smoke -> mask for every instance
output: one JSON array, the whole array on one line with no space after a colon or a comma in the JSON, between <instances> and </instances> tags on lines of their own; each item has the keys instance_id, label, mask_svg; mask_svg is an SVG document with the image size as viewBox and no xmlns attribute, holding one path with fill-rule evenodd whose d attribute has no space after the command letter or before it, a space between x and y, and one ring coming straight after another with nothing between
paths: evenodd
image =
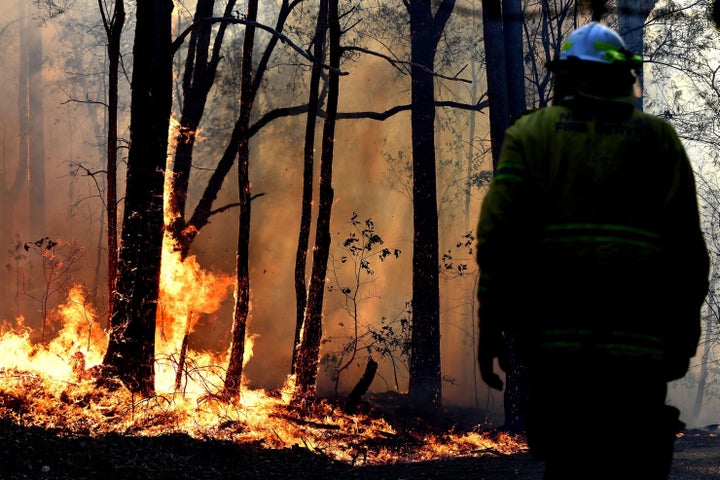
<instances>
[{"instance_id":1,"label":"smoke","mask_svg":"<svg viewBox=\"0 0 720 480\"><path fill-rule=\"evenodd\" d=\"M408 171L402 168L410 158L410 118L408 110L383 121L360 119L339 120L336 133L333 187L335 191L331 231L334 263L329 266L324 321L326 339L321 354L327 360L351 339L355 320L361 332L380 331L385 324L393 326L395 338L403 335L401 322L409 317L407 302L411 299L412 205L406 187L412 183ZM15 225L3 238L4 245L33 241L30 228L41 220L46 226L43 236L79 242L87 252L63 282L85 284L103 326L107 320L101 315L108 299L105 287L107 257L104 220L105 110L106 69L104 43L95 4L87 0L44 24L34 23L43 33L43 82L46 201L44 210L30 212L27 187L13 210ZM255 337L254 355L244 370L250 387L273 388L282 386L289 371L295 325L294 265L299 225L302 178L304 115L276 120L256 135L251 144L252 224L250 251L251 308L248 334ZM447 281L442 292L442 346L444 375L452 381L444 387L448 401L473 405L482 386L477 384L472 333L474 327L473 312L467 305L474 294L472 280ZM341 78L341 112L380 111L409 102L409 79L381 58L361 57L343 67L350 74ZM14 179L19 152L18 97L19 31L14 3L3 2L0 11L6 22L0 26L1 71L5 94L0 99L1 172L6 186ZM352 278L351 266L339 261L355 213L360 221L371 220L385 247L401 252L383 261L372 259L373 274L362 279L357 310L350 312L336 287ZM188 205L193 208L228 138L235 102L226 90L211 97L215 123L200 126L202 139L197 148ZM234 274L238 210L230 209L212 217L193 243L191 252L206 270L228 275ZM40 277L40 258L17 248L22 260L7 259L9 267L2 293L3 304L14 307L2 312L2 318L12 319L17 312L25 316L30 327L37 328L41 319L32 296L44 286ZM368 353L381 363L372 391L407 388L407 360L397 351L383 355L366 347L341 377L340 391L349 391L360 376ZM228 347L234 300L230 294L215 313L199 315L189 340L192 349L224 352ZM263 95L272 100L258 103L256 112L264 112L272 105L304 103L304 95L275 88L289 69L277 68ZM226 180L215 207L231 204L238 199L234 169ZM128 76L121 76L121 138L128 138ZM325 361L319 378L321 392L334 390L333 371ZM465 228L445 219L444 240L452 243L464 233ZM130 67L131 29L125 31L124 59ZM65 302L60 288L52 299L56 305ZM316 151L316 172L320 163L319 146ZM387 161L392 160L401 168L392 170ZM474 198L472 209L476 212L480 201ZM118 176L124 183L124 170Z\"/></svg>"},{"instance_id":2,"label":"smoke","mask_svg":"<svg viewBox=\"0 0 720 480\"><path fill-rule=\"evenodd\" d=\"M88 0L42 26L45 62L43 66L46 158L46 202L44 210L30 212L27 188L12 210L14 227L3 230L3 246L8 246L2 288L2 318L11 321L21 312L31 327L40 326L33 289L41 287L39 260L21 246L31 240L31 227L42 216L49 238L78 241L87 252L68 278L68 282L85 284L103 325L102 311L107 301L105 286L107 254L105 246L103 210L104 122L104 43L87 24L98 26L97 5ZM364 119L338 120L336 136L333 185L335 192L331 230L333 263L329 266L327 287L352 283L352 265L338 261L343 254L342 244L352 230L350 220L355 213L361 223L370 218L385 247L401 251L397 258L372 259L373 275L363 277L357 310L349 311L338 288L327 288L324 320L325 342L321 353L326 359L349 341L355 321L366 331L393 324L397 336L411 296L412 204L405 187L412 181L402 166L410 157L410 116L407 110L384 121ZM254 137L251 144L252 224L250 247L251 310L248 334L255 337L254 355L244 370L250 387L279 388L289 373L295 325L294 267L298 236L302 182L304 115L275 120ZM452 251L454 273L444 275L441 288L441 342L444 402L501 411L503 400L480 383L476 365L475 265L470 251L455 246L473 226L482 200L475 189L470 199L469 213L465 215L462 162L467 160L469 113L453 114L438 122L440 193L448 195L441 207L441 252ZM2 2L0 32L0 80L5 88L0 100L0 175L7 190L14 182L20 153L18 112L19 36L16 2ZM343 67L350 74L341 78L340 112L379 111L409 103L409 80L381 58L361 57ZM234 274L238 210L232 208L212 217L193 243L191 252L204 269L226 275ZM217 123L202 126L203 142L197 149L188 205L193 208L229 136L236 99L225 92L212 97ZM233 309L232 294L213 313L200 316L190 339L192 349L225 352L229 344ZM273 88L290 82L286 67L276 67L255 110L260 113L278 105L303 103L305 94ZM392 358L372 353L381 366L370 390L406 389L407 371L397 350ZM348 391L361 375L369 349L365 350L342 375L341 389ZM234 169L226 180L215 206L229 205L238 200ZM326 360L320 379L320 391L334 391L333 372ZM466 98L461 86L445 85L444 95ZM127 108L121 108L121 136L127 138ZM123 104L127 103L128 78L122 78ZM469 268L461 276L456 268L462 262ZM59 305L66 301L59 292L52 300ZM316 149L316 170L320 162L320 149ZM125 62L132 63L127 43ZM474 141L487 135L477 132ZM478 120L480 130L487 126Z\"/></svg>"}]
</instances>

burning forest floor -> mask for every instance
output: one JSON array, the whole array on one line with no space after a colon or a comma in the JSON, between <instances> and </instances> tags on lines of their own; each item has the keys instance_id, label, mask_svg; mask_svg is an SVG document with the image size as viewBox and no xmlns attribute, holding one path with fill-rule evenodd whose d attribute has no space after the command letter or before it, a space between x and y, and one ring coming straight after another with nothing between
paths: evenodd
<instances>
[{"instance_id":1,"label":"burning forest floor","mask_svg":"<svg viewBox=\"0 0 720 480\"><path fill-rule=\"evenodd\" d=\"M392 393L367 395L352 413L345 411L347 406L324 399L305 412L290 407L294 386L290 377L282 388L273 391L242 388L238 401L226 402L221 395L226 378L227 352L185 350L186 341L201 316L217 310L233 277L216 277L188 259L183 262L171 255L163 258L160 311L155 342L155 396L146 399L133 396L122 384L103 375L101 366L108 340L98 315L81 286L71 288L66 303L58 306L38 334L19 317L13 322L0 322L0 480L83 480L87 479L170 480L220 479L409 480L431 479L476 480L541 480L543 466L531 457L522 438L508 434L495 427L487 413L477 409L449 408L431 418L410 408L404 396ZM720 479L720 438L714 429L687 431L678 439L675 466L670 480ZM244 362L252 358L252 336L246 339Z\"/></svg>"},{"instance_id":2,"label":"burning forest floor","mask_svg":"<svg viewBox=\"0 0 720 480\"><path fill-rule=\"evenodd\" d=\"M495 427L487 413L477 409L449 408L433 417L411 410L404 395L390 393L369 395L349 414L345 405L324 399L305 412L290 407L294 386L290 377L282 388L273 391L241 388L240 398L229 403L221 397L226 378L227 352L185 350L189 333L193 332L201 313L215 312L233 278L212 276L193 261L163 257L162 307L155 339L155 396L148 398L135 397L119 382L103 374L102 363L108 340L97 313L81 285L71 288L66 303L58 306L38 334L19 317L13 322L0 322L0 480L46 480L123 479L136 480L231 479L400 480L430 479L477 480L541 480L543 466L529 455L522 437L510 435ZM716 429L686 431L678 440L672 480L720 479L720 438ZM251 359L252 336L247 338L244 361Z\"/></svg>"},{"instance_id":3,"label":"burning forest floor","mask_svg":"<svg viewBox=\"0 0 720 480\"><path fill-rule=\"evenodd\" d=\"M395 395L374 396L363 402L357 415L348 416L326 403L310 418L275 405L264 422L271 437L263 437L250 422L229 420L187 432L180 428L180 416L157 398L151 404L135 403L134 420L122 427L125 414L92 395L74 396L68 393L49 399L58 404L39 415L36 410L41 399L40 391L31 385L25 397L0 392L0 479L138 479L168 480L195 479L326 479L359 480L370 479L541 480L543 467L529 455L521 438L490 429L482 432L482 413L473 409L447 408L441 418L431 419L415 415L402 405L402 397ZM677 441L675 460L671 480L720 479L720 437L717 430L708 429L686 430ZM107 424L99 426L93 412L100 406Z\"/></svg>"}]
</instances>

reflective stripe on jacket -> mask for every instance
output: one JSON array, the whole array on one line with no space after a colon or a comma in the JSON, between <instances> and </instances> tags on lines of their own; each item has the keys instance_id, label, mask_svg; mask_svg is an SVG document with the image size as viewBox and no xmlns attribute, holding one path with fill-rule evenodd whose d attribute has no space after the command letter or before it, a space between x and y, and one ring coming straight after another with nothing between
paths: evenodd
<instances>
[{"instance_id":1,"label":"reflective stripe on jacket","mask_svg":"<svg viewBox=\"0 0 720 480\"><path fill-rule=\"evenodd\" d=\"M659 361L663 359L663 341L659 336L620 331L609 331L600 336L597 330L587 329L551 329L538 332L536 348L542 353L553 353L560 351L573 355L583 353L594 353L607 356L640 357L650 360Z\"/></svg>"}]
</instances>

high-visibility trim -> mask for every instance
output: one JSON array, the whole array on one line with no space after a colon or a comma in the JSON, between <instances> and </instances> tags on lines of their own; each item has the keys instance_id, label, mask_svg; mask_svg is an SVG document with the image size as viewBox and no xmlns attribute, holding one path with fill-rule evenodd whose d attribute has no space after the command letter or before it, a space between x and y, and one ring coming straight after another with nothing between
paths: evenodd
<instances>
[{"instance_id":1,"label":"high-visibility trim","mask_svg":"<svg viewBox=\"0 0 720 480\"><path fill-rule=\"evenodd\" d=\"M615 331L604 331L600 334L598 330L589 328L557 328L553 329L546 329L537 334L541 336L554 336L558 337L562 336L583 337L588 337L602 335L606 337L624 338L631 339L635 342L642 342L654 344L661 344L662 340L658 337L649 334L621 330Z\"/></svg>"},{"instance_id":2,"label":"high-visibility trim","mask_svg":"<svg viewBox=\"0 0 720 480\"><path fill-rule=\"evenodd\" d=\"M489 274L485 273L481 273L480 278L478 284L478 293L485 294L489 291L487 285L492 283L492 276Z\"/></svg>"},{"instance_id":3,"label":"high-visibility trim","mask_svg":"<svg viewBox=\"0 0 720 480\"><path fill-rule=\"evenodd\" d=\"M607 344L597 343L589 344L580 342L562 341L557 341L553 342L545 342L540 344L539 348L544 351L561 350L568 353L577 353L591 351L608 353L610 355L632 357L642 357L651 360L660 361L663 357L663 353L661 349L648 348L634 345L620 344Z\"/></svg>"},{"instance_id":4,"label":"high-visibility trim","mask_svg":"<svg viewBox=\"0 0 720 480\"><path fill-rule=\"evenodd\" d=\"M525 166L519 163L505 162L500 164L495 172L494 179L498 180L515 181L519 181L523 179L523 174L525 170Z\"/></svg>"},{"instance_id":5,"label":"high-visibility trim","mask_svg":"<svg viewBox=\"0 0 720 480\"><path fill-rule=\"evenodd\" d=\"M632 55L621 47L612 43L600 41L596 41L593 45L595 49L605 52L606 57L610 63L619 62L627 63L632 62L636 64L642 64L642 58L638 55Z\"/></svg>"},{"instance_id":6,"label":"high-visibility trim","mask_svg":"<svg viewBox=\"0 0 720 480\"><path fill-rule=\"evenodd\" d=\"M662 340L655 336L622 331L600 332L588 329L554 329L538 333L538 347L543 350L561 350L573 353L584 351L601 351L613 355L643 357L652 360L659 360L663 358Z\"/></svg>"},{"instance_id":7,"label":"high-visibility trim","mask_svg":"<svg viewBox=\"0 0 720 480\"><path fill-rule=\"evenodd\" d=\"M543 242L584 242L607 243L622 243L634 245L653 250L660 251L661 247L660 242L662 237L651 231L624 225L612 224L576 223L550 225L545 227Z\"/></svg>"}]
</instances>

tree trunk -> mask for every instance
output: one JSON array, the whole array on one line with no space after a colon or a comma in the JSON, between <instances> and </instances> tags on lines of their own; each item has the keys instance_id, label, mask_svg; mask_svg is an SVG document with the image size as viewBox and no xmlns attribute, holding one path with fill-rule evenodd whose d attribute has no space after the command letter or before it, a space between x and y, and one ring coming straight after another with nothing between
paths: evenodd
<instances>
[{"instance_id":1,"label":"tree trunk","mask_svg":"<svg viewBox=\"0 0 720 480\"><path fill-rule=\"evenodd\" d=\"M369 358L366 365L366 368L362 376L347 398L343 408L346 413L354 414L362 397L367 391L374 380L378 365L374 359Z\"/></svg>"},{"instance_id":2,"label":"tree trunk","mask_svg":"<svg viewBox=\"0 0 720 480\"><path fill-rule=\"evenodd\" d=\"M482 0L483 38L485 49L489 111L491 146L493 169L497 166L504 133L508 126L510 117L507 84L507 76L505 46L502 19L501 0Z\"/></svg>"},{"instance_id":3,"label":"tree trunk","mask_svg":"<svg viewBox=\"0 0 720 480\"><path fill-rule=\"evenodd\" d=\"M635 0L617 0L618 18L618 32L624 40L629 51L642 57L644 53L644 24L657 2L657 0L642 0L640 3ZM642 92L644 78L642 68L637 71L639 84ZM641 95L636 101L636 107L641 110L643 109L643 100Z\"/></svg>"},{"instance_id":4,"label":"tree trunk","mask_svg":"<svg viewBox=\"0 0 720 480\"><path fill-rule=\"evenodd\" d=\"M117 279L118 253L117 198L117 168L118 146L118 103L119 99L118 88L120 58L121 38L126 16L124 5L124 0L116 0L113 15L108 20L103 4L99 1L99 7L103 13L104 25L108 42L107 46L108 62L108 107L107 176L106 208L107 222L108 272L108 327L112 328L110 322L114 309L115 287Z\"/></svg>"},{"instance_id":5,"label":"tree trunk","mask_svg":"<svg viewBox=\"0 0 720 480\"><path fill-rule=\"evenodd\" d=\"M322 318L325 283L331 238L330 227L334 191L332 185L332 174L334 151L334 142L339 92L339 76L337 70L330 70L328 74L328 92L326 114L322 136L322 143L319 188L319 201L311 277L302 338L296 368L296 384L293 400L294 404L307 405L315 400L317 374L319 359L320 343L322 335ZM320 8L320 16L323 11L327 12L327 25L329 29L329 64L333 67L339 68L341 53L340 42L341 32L339 22L337 0L320 0L326 4L326 9ZM325 24L321 16L318 22L318 33Z\"/></svg>"},{"instance_id":6,"label":"tree trunk","mask_svg":"<svg viewBox=\"0 0 720 480\"><path fill-rule=\"evenodd\" d=\"M435 143L434 131L435 123L434 66L434 61L438 42L454 7L454 0L442 0L433 19L431 0L407 2L407 7L410 14L412 75L411 98L411 126L413 165L413 217L412 306L411 357L409 367L409 397L414 406L422 410L437 411L441 406L440 327L439 314L439 259Z\"/></svg>"},{"instance_id":7,"label":"tree trunk","mask_svg":"<svg viewBox=\"0 0 720 480\"><path fill-rule=\"evenodd\" d=\"M154 360L155 330L163 236L163 196L172 90L171 22L173 7L173 0L148 0L137 4L137 20L133 52L134 59L132 80L131 119L131 146L128 159L125 204L118 274L109 342L103 364L109 374L116 375L133 391L145 396L154 395Z\"/></svg>"},{"instance_id":8,"label":"tree trunk","mask_svg":"<svg viewBox=\"0 0 720 480\"><path fill-rule=\"evenodd\" d=\"M505 48L505 61L507 76L508 102L508 113L510 119L516 118L526 110L525 71L524 65L523 42L522 28L523 24L522 15L522 6L520 0L503 0L502 6L503 32Z\"/></svg>"},{"instance_id":9,"label":"tree trunk","mask_svg":"<svg viewBox=\"0 0 720 480\"><path fill-rule=\"evenodd\" d=\"M249 125L253 102L251 87L253 73L252 69L255 29L254 25L247 25L243 44L240 112L239 120L240 136L238 155L238 179L239 201L238 240L236 258L236 279L235 304L232 331L232 342L228 369L224 384L224 395L229 398L237 398L241 387L246 327L248 318L250 297L249 263L249 248L251 217L251 204L249 172ZM249 0L246 18L250 21L256 21L258 8L258 0Z\"/></svg>"},{"instance_id":10,"label":"tree trunk","mask_svg":"<svg viewBox=\"0 0 720 480\"><path fill-rule=\"evenodd\" d=\"M522 41L522 8L519 0L503 0L503 33L505 40L505 60L507 80L507 90L509 123L526 111L525 91L524 59ZM521 406L526 401L528 393L525 366L518 360L515 349L514 339L509 339L510 348L509 357L510 368L506 373L506 386L504 395L505 415L505 426L509 431L520 433L525 432L525 419Z\"/></svg>"},{"instance_id":11,"label":"tree trunk","mask_svg":"<svg viewBox=\"0 0 720 480\"><path fill-rule=\"evenodd\" d=\"M521 6L519 0L502 0L502 6L499 0L483 0L483 23L490 116L491 147L493 170L497 167L505 132L512 120L526 110L524 64L522 40ZM525 420L519 407L527 395L527 391L524 366L519 363L514 340L508 337L509 367L506 372L506 386L504 392L504 404L505 428L513 432L522 433L525 429Z\"/></svg>"},{"instance_id":12,"label":"tree trunk","mask_svg":"<svg viewBox=\"0 0 720 480\"><path fill-rule=\"evenodd\" d=\"M321 78L322 66L316 62L312 66L309 91L308 110L306 122L304 145L303 184L301 202L301 213L294 275L296 302L296 319L291 366L291 374L295 373L302 332L304 324L307 301L306 270L307 266L307 258L312 216L312 211L315 139L317 119L319 107L319 86ZM325 44L327 36L327 2L320 1L314 41L313 56L317 59L325 58Z\"/></svg>"}]
</instances>

